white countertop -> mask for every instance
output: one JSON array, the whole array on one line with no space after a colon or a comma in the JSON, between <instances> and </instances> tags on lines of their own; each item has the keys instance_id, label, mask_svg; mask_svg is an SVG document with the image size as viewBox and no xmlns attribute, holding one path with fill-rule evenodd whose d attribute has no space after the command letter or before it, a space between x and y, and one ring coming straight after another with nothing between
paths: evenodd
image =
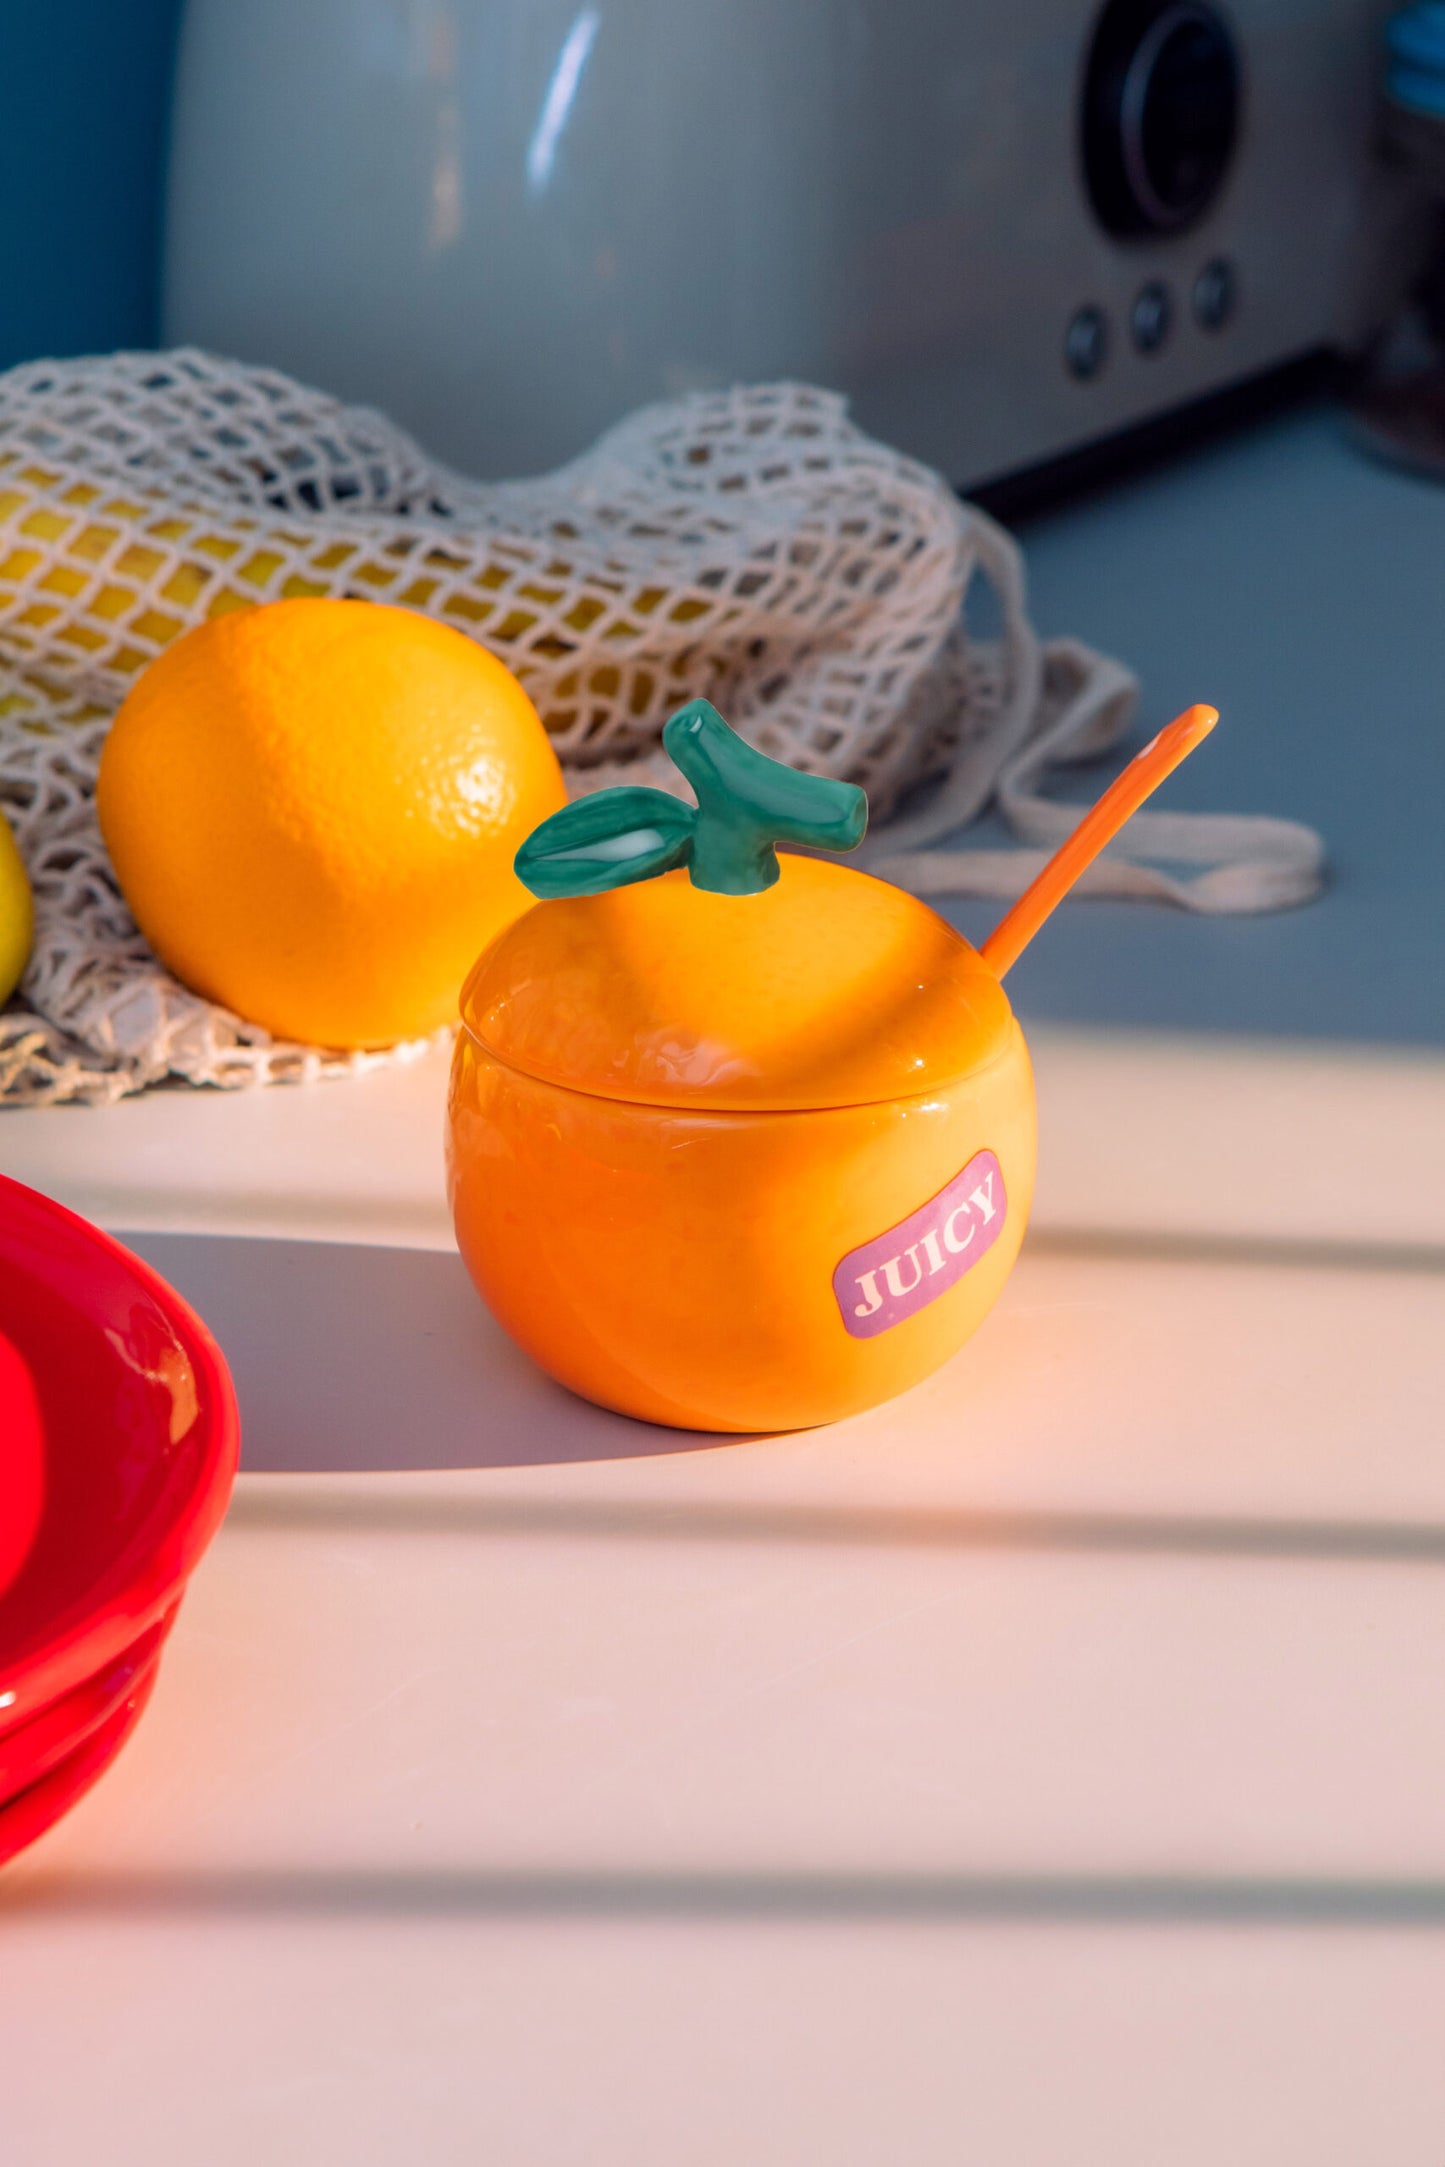
<instances>
[{"instance_id":1,"label":"white countertop","mask_svg":"<svg viewBox=\"0 0 1445 2167\"><path fill-rule=\"evenodd\" d=\"M1033 1030L1044 1140L1035 1226L999 1308L955 1364L890 1408L815 1434L723 1444L610 1418L552 1389L490 1325L451 1252L439 1177L443 1054L337 1085L233 1097L165 1092L109 1110L0 1117L0 1165L131 1236L208 1315L238 1374L249 1470L175 1631L153 1706L117 1765L66 1822L0 1876L0 2157L18 2167L426 2163L426 2167L897 2167L1440 2167L1445 2136L1445 1054L1377 1045L1065 1030Z\"/></svg>"}]
</instances>

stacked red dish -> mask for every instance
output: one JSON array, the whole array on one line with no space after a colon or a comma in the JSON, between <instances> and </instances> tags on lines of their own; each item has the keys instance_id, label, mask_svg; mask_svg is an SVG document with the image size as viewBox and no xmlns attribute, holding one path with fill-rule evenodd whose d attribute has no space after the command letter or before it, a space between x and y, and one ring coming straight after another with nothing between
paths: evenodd
<instances>
[{"instance_id":1,"label":"stacked red dish","mask_svg":"<svg viewBox=\"0 0 1445 2167\"><path fill-rule=\"evenodd\" d=\"M0 1175L0 1864L35 1839L95 1781L134 1729L151 1691L161 1650L188 1579L224 1514L238 1459L240 1423L224 1361L204 1325L156 1274L109 1237L44 1197Z\"/></svg>"}]
</instances>

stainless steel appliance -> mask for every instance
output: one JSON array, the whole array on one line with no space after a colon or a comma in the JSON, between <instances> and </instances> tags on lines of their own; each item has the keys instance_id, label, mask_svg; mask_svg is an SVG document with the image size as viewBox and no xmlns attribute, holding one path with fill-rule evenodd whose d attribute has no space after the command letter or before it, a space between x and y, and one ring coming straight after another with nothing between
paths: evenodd
<instances>
[{"instance_id":1,"label":"stainless steel appliance","mask_svg":"<svg viewBox=\"0 0 1445 2167\"><path fill-rule=\"evenodd\" d=\"M968 484L1033 466L1315 349L1354 340L1390 286L1398 209L1369 158L1380 6L1361 0L1113 0L1094 16L1063 0L405 0L189 0L179 61L166 266L166 334L275 365L387 409L444 457L485 476L536 470L573 454L631 405L692 386L788 375L842 387L862 423Z\"/></svg>"}]
</instances>

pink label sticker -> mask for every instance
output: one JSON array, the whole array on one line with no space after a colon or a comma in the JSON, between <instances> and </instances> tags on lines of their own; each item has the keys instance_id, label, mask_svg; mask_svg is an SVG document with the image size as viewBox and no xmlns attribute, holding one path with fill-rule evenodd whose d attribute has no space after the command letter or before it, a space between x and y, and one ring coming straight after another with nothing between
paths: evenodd
<instances>
[{"instance_id":1,"label":"pink label sticker","mask_svg":"<svg viewBox=\"0 0 1445 2167\"><path fill-rule=\"evenodd\" d=\"M1001 1167L993 1151L983 1150L936 1196L895 1227L844 1256L833 1273L833 1287L845 1327L853 1337L869 1338L891 1328L953 1287L989 1249L1003 1229L1008 1210Z\"/></svg>"}]
</instances>

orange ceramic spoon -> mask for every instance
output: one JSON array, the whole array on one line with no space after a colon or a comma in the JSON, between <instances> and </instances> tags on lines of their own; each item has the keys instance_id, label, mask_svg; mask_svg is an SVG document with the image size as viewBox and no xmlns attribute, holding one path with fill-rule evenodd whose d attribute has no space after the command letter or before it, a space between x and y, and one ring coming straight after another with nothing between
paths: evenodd
<instances>
[{"instance_id":1,"label":"orange ceramic spoon","mask_svg":"<svg viewBox=\"0 0 1445 2167\"><path fill-rule=\"evenodd\" d=\"M1081 821L982 945L981 956L1000 979L1084 872L1146 799L1211 731L1219 717L1214 708L1196 704L1168 725L1134 758Z\"/></svg>"}]
</instances>

